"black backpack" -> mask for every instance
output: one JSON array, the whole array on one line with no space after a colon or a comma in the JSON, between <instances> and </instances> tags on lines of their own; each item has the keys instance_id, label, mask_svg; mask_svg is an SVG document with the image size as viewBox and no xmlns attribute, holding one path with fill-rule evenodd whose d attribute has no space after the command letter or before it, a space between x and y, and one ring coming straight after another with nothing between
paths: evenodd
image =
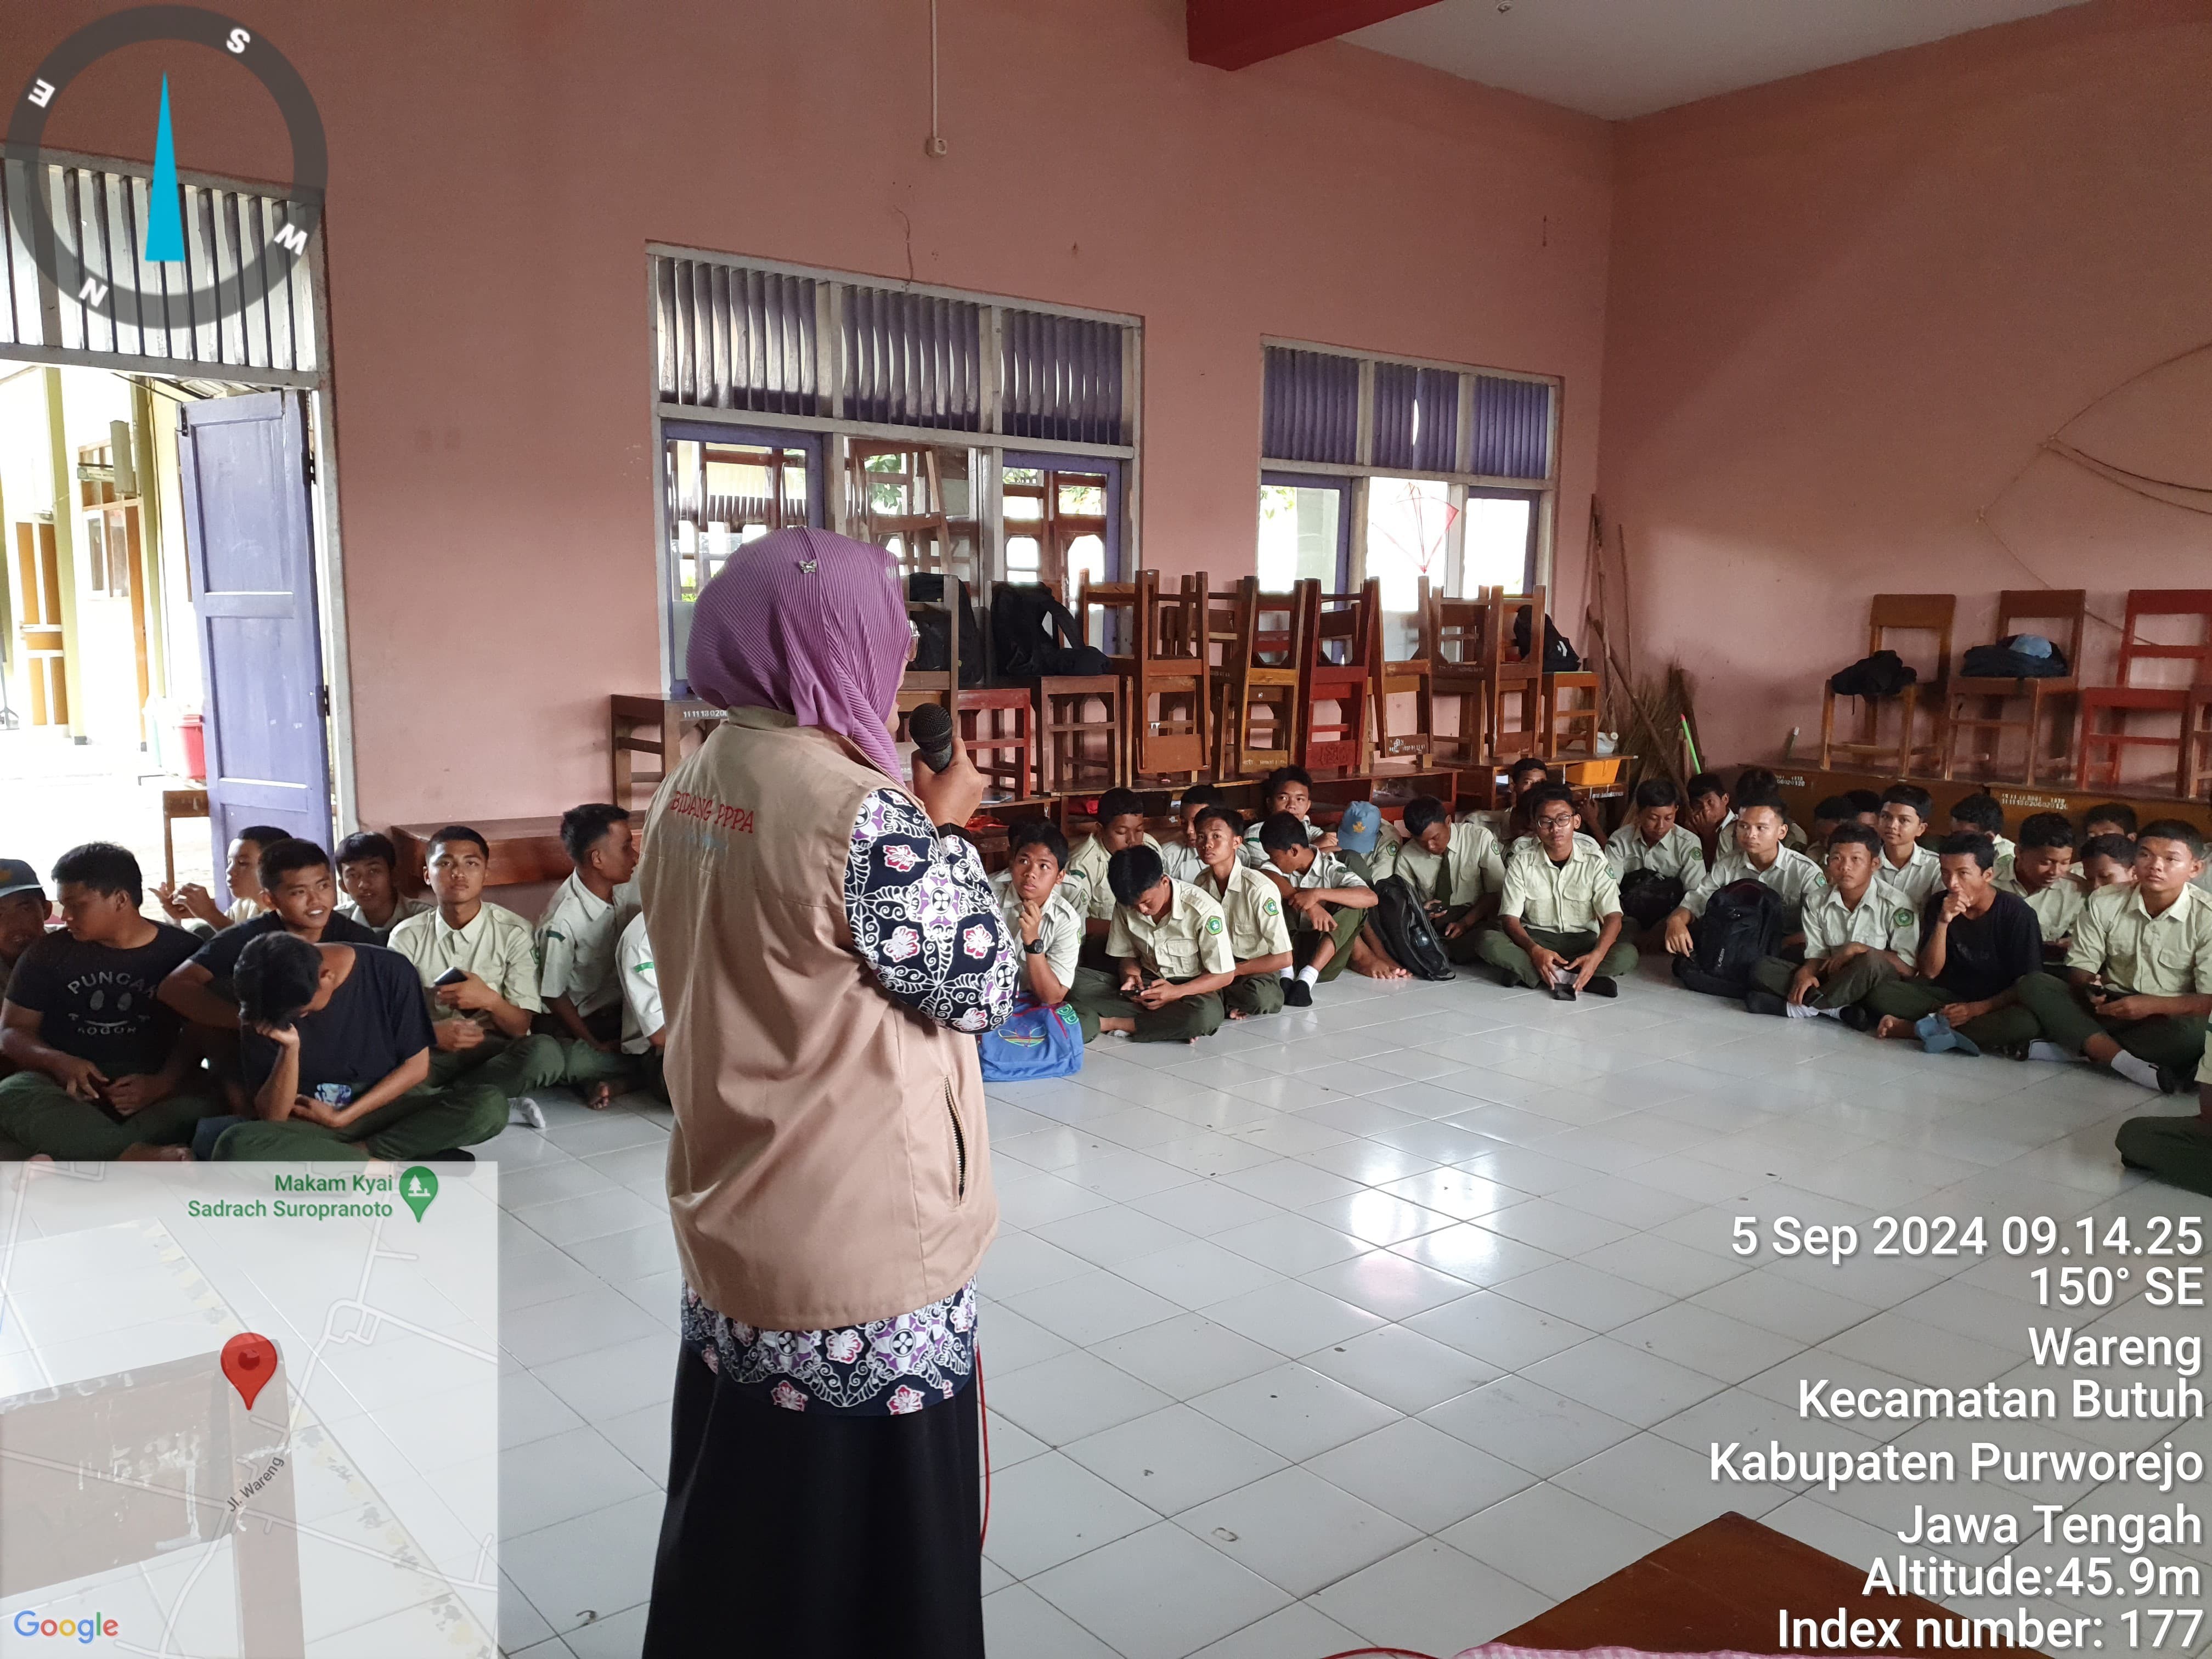
<instances>
[{"instance_id":1,"label":"black backpack","mask_svg":"<svg viewBox=\"0 0 2212 1659\"><path fill-rule=\"evenodd\" d=\"M2045 655L2033 655L2017 649L2014 641L2023 636L2013 635L1994 644L1972 647L1965 652L1960 672L1967 678L2008 679L2066 677L2071 671L2063 652L2052 644Z\"/></svg>"},{"instance_id":2,"label":"black backpack","mask_svg":"<svg viewBox=\"0 0 2212 1659\"><path fill-rule=\"evenodd\" d=\"M1885 649L1865 657L1832 675L1828 682L1828 689L1837 695L1866 698L1880 698L1897 696L1906 687L1917 683L1917 670L1903 662L1895 652Z\"/></svg>"},{"instance_id":3,"label":"black backpack","mask_svg":"<svg viewBox=\"0 0 2212 1659\"><path fill-rule=\"evenodd\" d=\"M1711 896L1703 915L1693 922L1694 956L1674 957L1674 975L1686 988L1705 994L1741 998L1749 988L1753 967L1763 958L1774 954L1784 934L1786 903L1779 894L1760 883L1747 878L1730 883Z\"/></svg>"},{"instance_id":4,"label":"black backpack","mask_svg":"<svg viewBox=\"0 0 2212 1659\"><path fill-rule=\"evenodd\" d=\"M1081 628L1076 618L1045 586L1005 584L996 588L990 617L997 675L1004 682L1022 682L1048 677L1103 675L1112 671L1105 653L1082 642Z\"/></svg>"},{"instance_id":5,"label":"black backpack","mask_svg":"<svg viewBox=\"0 0 2212 1659\"><path fill-rule=\"evenodd\" d=\"M1620 884L1622 914L1639 929L1647 929L1657 924L1679 906L1685 895L1685 885L1680 879L1645 867L1626 873Z\"/></svg>"},{"instance_id":6,"label":"black backpack","mask_svg":"<svg viewBox=\"0 0 2212 1659\"><path fill-rule=\"evenodd\" d=\"M984 681L986 666L981 629L965 583L959 583L960 665L958 683L963 687L981 686ZM918 672L944 672L950 663L947 618L942 611L924 612L915 618L921 637L910 666ZM938 574L914 573L907 576L907 598L914 603L943 604L945 577Z\"/></svg>"},{"instance_id":7,"label":"black backpack","mask_svg":"<svg viewBox=\"0 0 2212 1659\"><path fill-rule=\"evenodd\" d=\"M1431 981L1449 981L1456 975L1418 895L1402 877L1390 876L1374 883L1377 901L1370 916L1385 951L1397 963L1416 977Z\"/></svg>"},{"instance_id":8,"label":"black backpack","mask_svg":"<svg viewBox=\"0 0 2212 1659\"><path fill-rule=\"evenodd\" d=\"M1572 647L1557 630L1551 617L1547 616L1545 628L1545 653L1540 672L1547 673L1569 673L1580 672L1583 665L1581 659ZM1528 652L1531 629L1531 607L1523 605L1516 611L1514 629L1514 648L1524 659Z\"/></svg>"}]
</instances>

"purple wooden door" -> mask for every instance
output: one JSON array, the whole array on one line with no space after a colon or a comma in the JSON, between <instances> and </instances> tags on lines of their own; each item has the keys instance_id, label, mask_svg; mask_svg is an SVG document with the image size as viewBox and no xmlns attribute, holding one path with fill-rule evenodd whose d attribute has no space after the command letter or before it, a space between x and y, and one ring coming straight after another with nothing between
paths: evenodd
<instances>
[{"instance_id":1,"label":"purple wooden door","mask_svg":"<svg viewBox=\"0 0 2212 1659\"><path fill-rule=\"evenodd\" d=\"M245 825L267 824L328 847L331 813L304 418L300 393L272 392L202 401L182 409L179 452L185 534L204 665L204 720L217 897L228 901L222 881L228 842Z\"/></svg>"}]
</instances>

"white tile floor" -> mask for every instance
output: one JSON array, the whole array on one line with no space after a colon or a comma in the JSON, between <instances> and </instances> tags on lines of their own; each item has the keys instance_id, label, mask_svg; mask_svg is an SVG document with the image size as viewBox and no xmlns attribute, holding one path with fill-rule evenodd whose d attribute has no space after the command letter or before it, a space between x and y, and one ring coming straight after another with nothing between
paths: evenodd
<instances>
[{"instance_id":1,"label":"white tile floor","mask_svg":"<svg viewBox=\"0 0 2212 1659\"><path fill-rule=\"evenodd\" d=\"M991 1133L1004 1222L981 1277L994 1486L984 1587L992 1659L1309 1659L1371 1643L1446 1655L1490 1638L1729 1508L1859 1562L1899 1547L1889 1528L1943 1489L1717 1486L1708 1478L1712 1437L1822 1449L1964 1445L1972 1425L1806 1424L1796 1413L1800 1376L1965 1383L2026 1372L2027 1267L1997 1254L1942 1261L1742 1262L1728 1248L1735 1214L1856 1221L1892 1207L1929 1214L2149 1215L2205 1206L2120 1170L2111 1136L2125 1115L2183 1107L2079 1067L1924 1055L1821 1022L1784 1022L1680 992L1649 967L1616 1000L1564 1004L1465 977L1447 985L1337 983L1311 1009L1232 1027L1195 1048L1098 1045L1080 1079L991 1090ZM534 1659L622 1659L638 1651L664 1474L677 1278L660 1191L666 1112L554 1106L549 1131L502 1135L505 1468L503 1644ZM2008 1445L2212 1445L2202 1424L2021 1425ZM2139 1304L2106 1315L2114 1329L2175 1328ZM2057 1500L2110 1508L2116 1497L2075 1488Z\"/></svg>"}]
</instances>

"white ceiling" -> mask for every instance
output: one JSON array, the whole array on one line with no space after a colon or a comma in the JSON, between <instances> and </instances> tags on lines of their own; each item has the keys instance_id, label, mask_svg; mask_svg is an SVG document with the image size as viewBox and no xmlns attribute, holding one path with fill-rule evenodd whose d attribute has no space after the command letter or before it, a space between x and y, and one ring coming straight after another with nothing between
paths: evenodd
<instances>
[{"instance_id":1,"label":"white ceiling","mask_svg":"<svg viewBox=\"0 0 2212 1659\"><path fill-rule=\"evenodd\" d=\"M1626 118L1725 92L2079 3L2084 0L1443 0L1343 37L1352 43L1449 71L1462 77L1608 118Z\"/></svg>"}]
</instances>

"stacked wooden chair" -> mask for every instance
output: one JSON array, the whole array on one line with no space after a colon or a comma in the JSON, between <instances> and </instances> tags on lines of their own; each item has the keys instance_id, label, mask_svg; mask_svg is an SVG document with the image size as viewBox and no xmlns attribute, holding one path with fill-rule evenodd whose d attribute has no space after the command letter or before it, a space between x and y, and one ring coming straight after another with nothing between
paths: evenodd
<instances>
[{"instance_id":1,"label":"stacked wooden chair","mask_svg":"<svg viewBox=\"0 0 2212 1659\"><path fill-rule=\"evenodd\" d=\"M1863 699L1856 737L1840 739L1834 735L1838 694L1824 688L1820 766L1830 771L1838 758L1868 762L1881 774L1905 778L1917 769L1929 774L1943 763L1955 596L1948 594L1876 594L1870 602L1867 654L1895 648L1899 637L1934 636L1934 673L1923 672L1895 697ZM1884 711L1895 708L1894 736L1883 736ZM1925 710L1930 728L1923 738L1920 716Z\"/></svg>"},{"instance_id":2,"label":"stacked wooden chair","mask_svg":"<svg viewBox=\"0 0 2212 1659\"><path fill-rule=\"evenodd\" d=\"M1371 687L1370 693L1376 741L1375 760L1378 768L1402 760L1419 768L1435 749L1432 664L1428 616L1431 602L1429 580L1419 578L1413 625L1413 657L1397 661L1389 659L1386 620L1378 595L1370 607ZM1394 697L1411 698L1411 726L1401 728L1395 725Z\"/></svg>"},{"instance_id":3,"label":"stacked wooden chair","mask_svg":"<svg viewBox=\"0 0 2212 1659\"><path fill-rule=\"evenodd\" d=\"M1208 598L1208 638L1215 654L1215 776L1224 780L1255 776L1291 763L1299 748L1300 660L1319 583L1302 580L1287 594L1262 592L1256 574L1242 578L1231 591Z\"/></svg>"},{"instance_id":4,"label":"stacked wooden chair","mask_svg":"<svg viewBox=\"0 0 2212 1659\"><path fill-rule=\"evenodd\" d=\"M1973 778L2004 780L2011 766L2003 755L2008 734L2018 732L2022 741L2020 781L2029 787L2063 780L2073 770L2072 747L2057 718L2060 710L2078 708L2086 594L2084 590L2006 590L2000 593L1996 638L2027 633L2047 636L2063 653L2068 672L2064 676L2019 678L1957 676L1949 682L1942 776L1948 781L1963 763Z\"/></svg>"},{"instance_id":5,"label":"stacked wooden chair","mask_svg":"<svg viewBox=\"0 0 2212 1659\"><path fill-rule=\"evenodd\" d=\"M2195 726L2206 717L2196 692L2212 684L2212 590L2132 590L2129 592L2115 685L2081 689L2077 777L2081 788L2118 787L2130 750L2152 750L2173 757L2172 782L2178 794L2194 795L2191 775L2197 769ZM2195 634L2196 639L2164 643L2147 638L2147 632ZM2144 731L2145 717L2172 717L2173 726L2160 731Z\"/></svg>"},{"instance_id":6,"label":"stacked wooden chair","mask_svg":"<svg viewBox=\"0 0 2212 1659\"><path fill-rule=\"evenodd\" d=\"M1371 653L1376 642L1370 618L1380 586L1372 580L1358 593L1315 594L1307 628L1306 647L1300 653L1298 763L1309 769L1350 774L1367 771L1369 763L1368 713L1373 683Z\"/></svg>"}]
</instances>

